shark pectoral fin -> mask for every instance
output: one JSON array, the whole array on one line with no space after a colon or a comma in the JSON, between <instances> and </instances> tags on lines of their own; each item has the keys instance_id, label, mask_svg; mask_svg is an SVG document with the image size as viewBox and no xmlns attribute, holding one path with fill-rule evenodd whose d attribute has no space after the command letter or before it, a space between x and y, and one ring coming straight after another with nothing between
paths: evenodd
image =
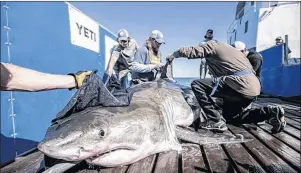
<instances>
[{"instance_id":1,"label":"shark pectoral fin","mask_svg":"<svg viewBox=\"0 0 301 173\"><path fill-rule=\"evenodd\" d=\"M239 138L243 141L244 140L244 136L241 134L236 134L237 137L241 137Z\"/></svg>"},{"instance_id":2,"label":"shark pectoral fin","mask_svg":"<svg viewBox=\"0 0 301 173\"><path fill-rule=\"evenodd\" d=\"M233 137L230 141L232 140L233 141L228 143L243 143L248 142L254 139L252 138L243 136L242 134L235 134L235 136L233 136Z\"/></svg>"},{"instance_id":3,"label":"shark pectoral fin","mask_svg":"<svg viewBox=\"0 0 301 173\"><path fill-rule=\"evenodd\" d=\"M238 139L239 137L242 142L245 141L249 141L253 139L251 138L246 138L241 134L235 134Z\"/></svg>"}]
</instances>

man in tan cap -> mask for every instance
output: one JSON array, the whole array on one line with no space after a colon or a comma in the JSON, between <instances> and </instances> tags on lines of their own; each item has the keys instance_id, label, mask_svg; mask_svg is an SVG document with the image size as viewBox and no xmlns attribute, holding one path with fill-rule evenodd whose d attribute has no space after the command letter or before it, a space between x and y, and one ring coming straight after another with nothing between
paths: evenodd
<instances>
[{"instance_id":1,"label":"man in tan cap","mask_svg":"<svg viewBox=\"0 0 301 173\"><path fill-rule=\"evenodd\" d=\"M275 39L276 45L286 44L281 36L280 36ZM291 52L292 52L290 48L288 46L288 56L290 57ZM286 49L284 49L284 54L286 54Z\"/></svg>"},{"instance_id":2,"label":"man in tan cap","mask_svg":"<svg viewBox=\"0 0 301 173\"><path fill-rule=\"evenodd\" d=\"M129 87L131 82L131 68L134 55L138 48L138 44L137 43L134 39L130 37L128 33L125 29L122 29L118 31L117 36L118 45L114 46L111 55L110 59L106 72L110 78L114 73L116 78L120 81L122 86L125 88Z\"/></svg>"},{"instance_id":3,"label":"man in tan cap","mask_svg":"<svg viewBox=\"0 0 301 173\"><path fill-rule=\"evenodd\" d=\"M156 71L160 70L163 66L162 61L160 49L160 46L165 43L162 32L158 30L153 30L143 46L137 50L134 57L132 69L133 75L133 82L138 83L144 82L147 81L151 81L155 79Z\"/></svg>"}]
</instances>

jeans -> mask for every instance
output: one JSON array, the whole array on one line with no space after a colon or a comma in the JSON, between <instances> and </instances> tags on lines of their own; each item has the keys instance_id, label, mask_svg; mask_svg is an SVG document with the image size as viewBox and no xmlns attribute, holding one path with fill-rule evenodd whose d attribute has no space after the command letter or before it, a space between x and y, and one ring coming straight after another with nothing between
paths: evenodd
<instances>
[{"instance_id":1,"label":"jeans","mask_svg":"<svg viewBox=\"0 0 301 173\"><path fill-rule=\"evenodd\" d=\"M125 76L120 79L121 86L125 89L131 86L132 84L132 76L130 72L128 72ZM119 78L118 73L118 72L114 70L113 75L117 80Z\"/></svg>"},{"instance_id":2,"label":"jeans","mask_svg":"<svg viewBox=\"0 0 301 173\"><path fill-rule=\"evenodd\" d=\"M230 123L238 124L251 123L257 123L266 120L270 119L272 116L272 111L269 107L265 106L266 107L246 109L251 103L255 101L256 97L246 96L238 92L223 82L221 81L216 91L213 96L223 100L219 105L209 96L213 88L212 79L207 78L200 80L194 80L191 84L192 89L199 103L205 114L204 117L207 121L219 122L222 117Z\"/></svg>"},{"instance_id":3,"label":"jeans","mask_svg":"<svg viewBox=\"0 0 301 173\"><path fill-rule=\"evenodd\" d=\"M125 87L125 89L130 87L132 83L131 73L129 72L130 73L126 73L128 74L121 79L121 84L124 89Z\"/></svg>"}]
</instances>

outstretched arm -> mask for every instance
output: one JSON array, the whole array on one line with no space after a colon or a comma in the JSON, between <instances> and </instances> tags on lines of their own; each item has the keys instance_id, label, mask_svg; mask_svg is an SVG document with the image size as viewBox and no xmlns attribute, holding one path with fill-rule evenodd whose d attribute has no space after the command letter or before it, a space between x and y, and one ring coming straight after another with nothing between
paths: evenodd
<instances>
[{"instance_id":1,"label":"outstretched arm","mask_svg":"<svg viewBox=\"0 0 301 173\"><path fill-rule=\"evenodd\" d=\"M120 52L119 52L115 50L113 50L111 56L107 67L106 72L109 76L110 77L112 76L113 72L114 66L120 55Z\"/></svg>"},{"instance_id":2,"label":"outstretched arm","mask_svg":"<svg viewBox=\"0 0 301 173\"><path fill-rule=\"evenodd\" d=\"M80 87L86 75L88 75L88 71L74 77L70 75L60 75L44 73L14 65L1 62L1 84L0 89L7 91L40 91L58 89L69 89L76 88Z\"/></svg>"},{"instance_id":3,"label":"outstretched arm","mask_svg":"<svg viewBox=\"0 0 301 173\"><path fill-rule=\"evenodd\" d=\"M195 46L183 47L176 51L171 55L166 58L170 60L171 60L174 58L178 58L182 57L186 58L191 59L203 58L210 55L215 54L216 50L215 52L216 43L214 42L207 42L201 45Z\"/></svg>"}]
</instances>

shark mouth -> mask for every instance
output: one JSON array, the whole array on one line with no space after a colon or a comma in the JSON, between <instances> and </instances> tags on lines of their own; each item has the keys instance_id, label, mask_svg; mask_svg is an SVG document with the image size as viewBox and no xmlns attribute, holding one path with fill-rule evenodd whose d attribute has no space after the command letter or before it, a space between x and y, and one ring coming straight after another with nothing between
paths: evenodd
<instances>
[{"instance_id":1,"label":"shark mouth","mask_svg":"<svg viewBox=\"0 0 301 173\"><path fill-rule=\"evenodd\" d=\"M120 147L116 148L113 148L104 152L98 154L93 156L88 159L89 161L93 161L93 160L102 158L106 156L115 152L122 151L123 149L123 151L125 150L130 151L134 151L134 149L127 147Z\"/></svg>"}]
</instances>

